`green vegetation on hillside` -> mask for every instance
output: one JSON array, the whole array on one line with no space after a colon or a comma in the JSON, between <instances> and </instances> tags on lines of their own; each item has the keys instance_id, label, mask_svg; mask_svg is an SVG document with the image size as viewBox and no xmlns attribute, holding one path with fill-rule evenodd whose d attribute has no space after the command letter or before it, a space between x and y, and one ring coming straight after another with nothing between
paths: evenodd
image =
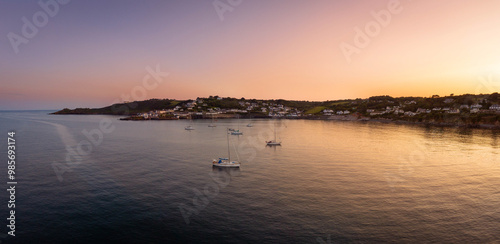
<instances>
[{"instance_id":1,"label":"green vegetation on hillside","mask_svg":"<svg viewBox=\"0 0 500 244\"><path fill-rule=\"evenodd\" d=\"M131 102L127 103L113 104L113 105L101 108L82 108L70 109L66 108L62 110L58 111L52 114L98 114L121 115L128 115L133 114L142 113L154 110L171 109L177 105L183 102L169 99L150 99L150 100Z\"/></svg>"},{"instance_id":2,"label":"green vegetation on hillside","mask_svg":"<svg viewBox=\"0 0 500 244\"><path fill-rule=\"evenodd\" d=\"M312 108L306 111L305 114L317 114L324 110L327 107L323 106L319 106Z\"/></svg>"}]
</instances>

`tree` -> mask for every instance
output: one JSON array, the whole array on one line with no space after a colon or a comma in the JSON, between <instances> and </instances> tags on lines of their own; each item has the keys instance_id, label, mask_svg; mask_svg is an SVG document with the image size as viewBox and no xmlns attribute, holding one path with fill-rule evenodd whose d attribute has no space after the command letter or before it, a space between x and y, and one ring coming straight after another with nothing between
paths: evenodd
<instances>
[{"instance_id":1,"label":"tree","mask_svg":"<svg viewBox=\"0 0 500 244\"><path fill-rule=\"evenodd\" d=\"M492 102L498 102L500 98L500 94L497 92L493 93L488 97L488 101L489 100Z\"/></svg>"}]
</instances>

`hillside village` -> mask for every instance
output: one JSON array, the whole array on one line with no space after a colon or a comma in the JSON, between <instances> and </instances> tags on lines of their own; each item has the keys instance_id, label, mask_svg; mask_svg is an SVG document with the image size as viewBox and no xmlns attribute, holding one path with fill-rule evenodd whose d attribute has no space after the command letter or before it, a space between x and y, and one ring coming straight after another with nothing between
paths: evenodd
<instances>
[{"instance_id":1,"label":"hillside village","mask_svg":"<svg viewBox=\"0 0 500 244\"><path fill-rule=\"evenodd\" d=\"M215 106L209 106L206 99L198 98L198 99L177 105L174 108L168 109L149 111L144 113L138 113L136 116L146 119L159 119L163 117L171 117L179 119L196 118L221 118L246 117L251 116L255 118L278 117L300 117L303 115L303 111L274 102L267 102L257 101L253 102L245 101L238 101L236 106L233 107L223 106L223 108ZM217 96L217 100L221 101L224 99Z\"/></svg>"},{"instance_id":2,"label":"hillside village","mask_svg":"<svg viewBox=\"0 0 500 244\"><path fill-rule=\"evenodd\" d=\"M258 118L316 119L353 120L384 120L464 125L487 124L500 125L500 96L497 92L492 94L470 95L451 95L443 97L436 95L429 97L404 97L396 98L388 96L375 96L365 99L353 99L319 102L307 101L273 100L262 100L213 96L188 100L154 99L118 104L98 109L81 108L75 109L64 109L54 114L105 114L128 115L124 120L160 120L189 119Z\"/></svg>"},{"instance_id":3,"label":"hillside village","mask_svg":"<svg viewBox=\"0 0 500 244\"><path fill-rule=\"evenodd\" d=\"M157 119L170 117L175 119L192 118L230 118L236 115L243 117L301 118L337 118L341 116L353 119L362 119L383 118L388 119L417 120L421 122L425 120L437 121L454 117L451 115L463 116L470 118L475 116L476 120L470 122L480 122L482 117L494 116L490 120L497 121L500 113L500 104L498 93L488 95L468 95L443 97L435 96L429 98L393 98L389 96L379 96L366 99L361 99L327 102L294 102L303 106L296 107L288 101L278 101L248 100L240 99L215 97L205 98L199 98L181 103L170 109L156 110L135 115L144 119Z\"/></svg>"}]
</instances>

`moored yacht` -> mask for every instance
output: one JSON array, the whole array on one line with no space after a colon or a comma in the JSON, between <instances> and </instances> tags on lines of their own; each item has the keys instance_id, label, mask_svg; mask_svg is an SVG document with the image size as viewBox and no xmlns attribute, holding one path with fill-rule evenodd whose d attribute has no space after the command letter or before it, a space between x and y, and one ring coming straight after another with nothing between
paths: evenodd
<instances>
[{"instance_id":1,"label":"moored yacht","mask_svg":"<svg viewBox=\"0 0 500 244\"><path fill-rule=\"evenodd\" d=\"M236 161L231 161L230 147L229 144L229 132L228 134L226 130L227 137L228 155L228 157L226 158L220 158L217 160L214 159L212 163L213 167L222 167L239 168L240 166L240 162Z\"/></svg>"}]
</instances>

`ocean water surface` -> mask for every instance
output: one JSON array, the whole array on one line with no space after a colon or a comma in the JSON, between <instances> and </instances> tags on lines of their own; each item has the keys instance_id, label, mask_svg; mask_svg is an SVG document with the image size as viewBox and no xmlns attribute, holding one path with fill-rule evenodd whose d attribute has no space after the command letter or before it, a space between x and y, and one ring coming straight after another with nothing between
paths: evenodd
<instances>
[{"instance_id":1,"label":"ocean water surface","mask_svg":"<svg viewBox=\"0 0 500 244\"><path fill-rule=\"evenodd\" d=\"M352 122L299 120L219 120L215 128L208 127L210 120L181 121L120 121L116 116L94 115L48 115L49 111L2 111L0 115L2 157L7 158L7 131L16 131L16 237L7 236L8 192L3 191L0 215L4 222L0 237L2 243L342 243L404 242L421 243L498 243L500 239L500 166L499 151L500 133L495 131ZM240 170L218 170L211 167L211 159L228 156L226 132L227 127L243 130L243 136L230 136L230 157L242 163ZM273 139L275 128L283 146L267 147L264 141ZM7 183L7 163L0 178ZM183 129L191 123L196 130L189 131ZM250 121L254 127L245 127Z\"/></svg>"}]
</instances>

